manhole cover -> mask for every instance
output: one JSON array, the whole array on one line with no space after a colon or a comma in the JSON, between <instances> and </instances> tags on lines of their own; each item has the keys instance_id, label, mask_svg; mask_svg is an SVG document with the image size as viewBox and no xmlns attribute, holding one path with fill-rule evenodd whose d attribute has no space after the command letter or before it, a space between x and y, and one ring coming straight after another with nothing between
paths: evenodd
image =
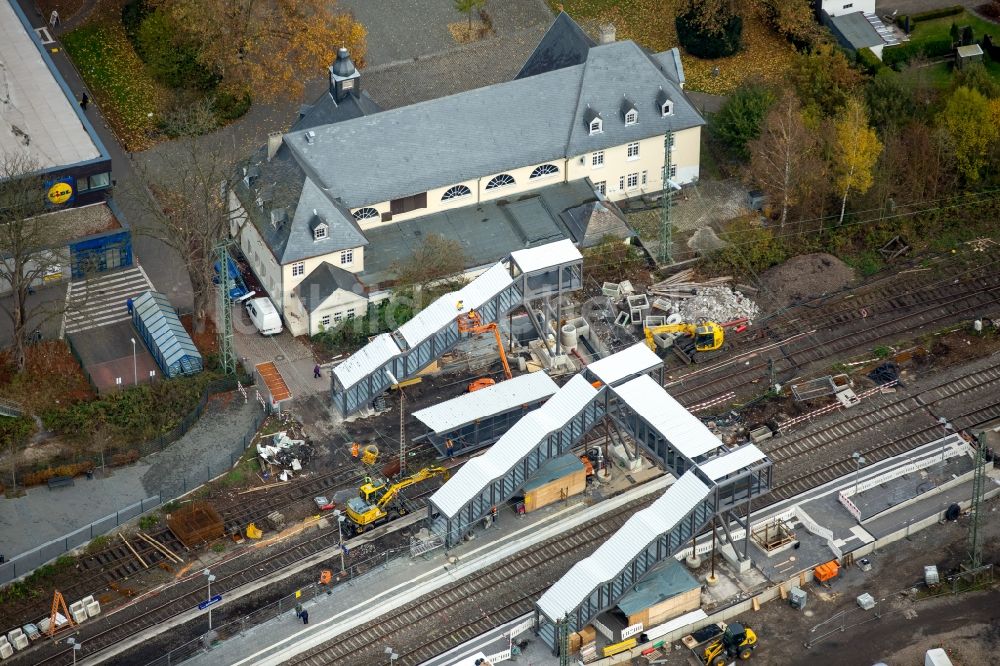
<instances>
[{"instance_id":1,"label":"manhole cover","mask_svg":"<svg viewBox=\"0 0 1000 666\"><path fill-rule=\"evenodd\" d=\"M274 357L275 362L276 361L282 361L285 359L284 355L278 355Z\"/></svg>"}]
</instances>

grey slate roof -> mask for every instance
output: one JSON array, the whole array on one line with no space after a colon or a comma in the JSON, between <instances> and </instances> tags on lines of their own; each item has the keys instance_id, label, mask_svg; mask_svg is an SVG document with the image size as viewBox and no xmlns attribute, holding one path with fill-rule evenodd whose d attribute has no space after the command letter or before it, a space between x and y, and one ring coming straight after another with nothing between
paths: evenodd
<instances>
[{"instance_id":1,"label":"grey slate roof","mask_svg":"<svg viewBox=\"0 0 1000 666\"><path fill-rule=\"evenodd\" d=\"M367 241L350 212L327 197L305 174L288 149L282 146L271 161L266 161L266 146L260 149L250 158L246 173L257 175L248 184L244 179L233 188L248 216L280 264L284 264L340 250L367 245ZM327 237L318 241L314 240L311 224L314 217L313 210L329 224ZM258 193L265 202L264 211L255 204Z\"/></svg>"},{"instance_id":2,"label":"grey slate roof","mask_svg":"<svg viewBox=\"0 0 1000 666\"><path fill-rule=\"evenodd\" d=\"M300 110L300 117L292 126L291 131L300 131L323 125L349 120L378 112L382 110L371 98L366 91L362 91L359 97L348 95L339 105L328 90L311 105L305 106Z\"/></svg>"},{"instance_id":3,"label":"grey slate roof","mask_svg":"<svg viewBox=\"0 0 1000 666\"><path fill-rule=\"evenodd\" d=\"M586 60L589 49L597 44L564 12L560 12L548 29L515 78L518 79L575 65L583 64Z\"/></svg>"},{"instance_id":4,"label":"grey slate roof","mask_svg":"<svg viewBox=\"0 0 1000 666\"><path fill-rule=\"evenodd\" d=\"M861 11L828 18L829 22L839 40L855 50L884 44L884 40L866 18Z\"/></svg>"},{"instance_id":5,"label":"grey slate roof","mask_svg":"<svg viewBox=\"0 0 1000 666\"><path fill-rule=\"evenodd\" d=\"M573 156L704 124L703 120L659 63L630 40L592 47L586 63L343 122L315 128L315 142L308 144L302 131L287 134L284 140L309 177L333 198L338 198L350 209L424 192L477 176ZM616 117L621 98L626 94L636 102L640 122L628 127ZM603 132L591 137L582 118L588 104L605 118ZM656 95L661 86L674 100L674 114L663 119L657 110Z\"/></svg>"},{"instance_id":6,"label":"grey slate roof","mask_svg":"<svg viewBox=\"0 0 1000 666\"><path fill-rule=\"evenodd\" d=\"M307 311L313 312L334 293L339 289L359 294L364 292L364 288L353 273L346 271L327 262L323 263L317 267L293 290L300 299Z\"/></svg>"},{"instance_id":7,"label":"grey slate roof","mask_svg":"<svg viewBox=\"0 0 1000 666\"><path fill-rule=\"evenodd\" d=\"M497 262L514 251L568 238L578 243L588 236L588 225L594 227L594 211L615 209L613 204L599 203L591 185L585 179L557 183L513 197L511 201L495 200L448 210L401 222L377 226L367 232L373 251L366 252L364 272L359 277L368 286L385 285L393 280L392 264L410 257L414 247L430 234L437 234L461 243L466 259L466 268L475 268ZM635 234L621 217L620 224L603 227L600 232L601 237L608 233L624 238Z\"/></svg>"},{"instance_id":8,"label":"grey slate roof","mask_svg":"<svg viewBox=\"0 0 1000 666\"><path fill-rule=\"evenodd\" d=\"M545 25L532 25L494 37L464 45L431 55L369 67L361 70L361 86L382 109L391 109L409 105L511 80L517 75L519 66L538 43L545 31Z\"/></svg>"}]
</instances>

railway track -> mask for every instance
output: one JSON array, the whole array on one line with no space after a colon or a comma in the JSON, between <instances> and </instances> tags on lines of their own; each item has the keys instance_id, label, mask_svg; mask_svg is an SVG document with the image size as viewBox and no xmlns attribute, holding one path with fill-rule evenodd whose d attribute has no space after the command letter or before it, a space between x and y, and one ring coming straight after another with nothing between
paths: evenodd
<instances>
[{"instance_id":1,"label":"railway track","mask_svg":"<svg viewBox=\"0 0 1000 666\"><path fill-rule=\"evenodd\" d=\"M850 473L855 469L850 453L857 450L870 462L877 462L889 457L902 454L950 432L937 418L944 417L957 431L1000 417L1000 366L992 366L953 381L941 382L915 395L870 399L854 409L862 409L849 419L790 439L780 438L773 441L775 445L762 447L774 463L776 484L768 494L755 503L755 508L763 507L791 497ZM815 462L818 451L835 450L834 459ZM815 461L808 468L802 464L807 458Z\"/></svg>"},{"instance_id":2,"label":"railway track","mask_svg":"<svg viewBox=\"0 0 1000 666\"><path fill-rule=\"evenodd\" d=\"M195 608L204 598L204 588L200 574L195 574L179 584L140 602L138 606L139 612L115 618L105 616L80 626L80 638L84 646L80 657L94 657L104 650L154 626L167 622ZM329 551L331 558L335 557L340 539L336 530L328 531L288 546L259 559L230 566L225 563L212 568L217 577L211 587L219 594L225 594L272 575L303 560ZM19 653L5 662L15 666L22 664L26 666L63 665L72 663L72 652L63 645L53 642L40 645L25 653ZM411 511L418 511L427 505L425 499L434 489L409 497L406 501ZM118 620L115 625L103 627L92 633L87 630Z\"/></svg>"},{"instance_id":3,"label":"railway track","mask_svg":"<svg viewBox=\"0 0 1000 666\"><path fill-rule=\"evenodd\" d=\"M819 329L806 333L798 333L785 340L772 343L763 350L750 350L718 364L686 374L666 385L673 396L683 404L688 405L707 402L727 393L737 392L760 383L769 371L769 364L773 363L775 373L788 375L811 363L868 347L878 341L895 338L929 325L938 325L978 314L1000 302L1000 275L990 278L983 278L956 286L954 290L937 291L926 300L919 299L918 309L880 321L872 320L872 325L856 332L831 336Z\"/></svg>"},{"instance_id":4,"label":"railway track","mask_svg":"<svg viewBox=\"0 0 1000 666\"><path fill-rule=\"evenodd\" d=\"M560 536L535 545L505 559L488 570L464 578L437 591L432 599L424 598L411 602L340 635L324 644L300 654L284 663L297 666L359 665L377 663L384 657L383 649L386 644L397 646L400 666L416 665L496 626L519 617L532 609L536 598L576 562L590 554L608 536L618 529L637 510L651 503L652 499L643 499L620 507L570 534ZM451 618L463 618L458 626L442 621L445 615Z\"/></svg>"}]
</instances>

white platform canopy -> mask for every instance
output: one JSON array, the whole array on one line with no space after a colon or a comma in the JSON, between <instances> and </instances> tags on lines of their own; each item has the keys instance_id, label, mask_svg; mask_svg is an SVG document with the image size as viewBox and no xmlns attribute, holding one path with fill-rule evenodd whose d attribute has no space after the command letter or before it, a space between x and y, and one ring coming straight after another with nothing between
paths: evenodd
<instances>
[{"instance_id":1,"label":"white platform canopy","mask_svg":"<svg viewBox=\"0 0 1000 666\"><path fill-rule=\"evenodd\" d=\"M545 372L539 371L518 376L496 384L431 406L413 413L414 417L436 433L444 433L479 419L509 411L523 405L540 401L550 397L560 390L558 386Z\"/></svg>"},{"instance_id":2,"label":"white platform canopy","mask_svg":"<svg viewBox=\"0 0 1000 666\"><path fill-rule=\"evenodd\" d=\"M720 456L701 464L699 468L713 481L717 481L750 465L763 461L766 457L764 453L753 444L748 444L725 455Z\"/></svg>"},{"instance_id":3,"label":"white platform canopy","mask_svg":"<svg viewBox=\"0 0 1000 666\"><path fill-rule=\"evenodd\" d=\"M555 268L561 265L580 261L584 258L571 240L563 240L523 250L518 250L511 253L511 260L522 273L530 273Z\"/></svg>"},{"instance_id":4,"label":"white platform canopy","mask_svg":"<svg viewBox=\"0 0 1000 666\"><path fill-rule=\"evenodd\" d=\"M699 480L693 471L688 471L669 487L652 505L636 513L614 534L605 541L592 555L576 564L561 578L544 593L537 603L539 609L552 621L559 621L568 613L572 613L600 585L613 579L641 552L662 534L671 530L710 493L709 487Z\"/></svg>"},{"instance_id":5,"label":"white platform canopy","mask_svg":"<svg viewBox=\"0 0 1000 666\"><path fill-rule=\"evenodd\" d=\"M587 366L588 370L605 384L609 386L614 386L622 380L634 376L647 373L662 365L662 360L643 343L638 343L616 353L594 362Z\"/></svg>"},{"instance_id":6,"label":"white platform canopy","mask_svg":"<svg viewBox=\"0 0 1000 666\"><path fill-rule=\"evenodd\" d=\"M503 477L551 433L561 429L596 397L598 391L580 375L576 375L540 408L522 418L482 455L474 458L460 468L456 474L431 496L430 500L445 516L452 517L490 483Z\"/></svg>"},{"instance_id":7,"label":"white platform canopy","mask_svg":"<svg viewBox=\"0 0 1000 666\"><path fill-rule=\"evenodd\" d=\"M643 375L611 389L633 410L641 416L663 436L676 450L689 459L693 460L715 450L723 445L720 439L713 434L700 420L685 409L653 379L647 375Z\"/></svg>"}]
</instances>

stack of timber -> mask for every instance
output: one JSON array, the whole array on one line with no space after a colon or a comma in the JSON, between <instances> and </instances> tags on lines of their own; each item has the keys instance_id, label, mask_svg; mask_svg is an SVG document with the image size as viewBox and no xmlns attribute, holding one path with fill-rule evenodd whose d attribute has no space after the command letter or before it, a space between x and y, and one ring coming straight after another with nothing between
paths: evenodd
<instances>
[{"instance_id":1,"label":"stack of timber","mask_svg":"<svg viewBox=\"0 0 1000 666\"><path fill-rule=\"evenodd\" d=\"M699 282L694 281L694 271L690 269L685 269L660 282L651 285L648 291L654 295L674 299L683 299L695 296L699 289L725 285L732 281L732 276L724 276L712 278Z\"/></svg>"}]
</instances>

